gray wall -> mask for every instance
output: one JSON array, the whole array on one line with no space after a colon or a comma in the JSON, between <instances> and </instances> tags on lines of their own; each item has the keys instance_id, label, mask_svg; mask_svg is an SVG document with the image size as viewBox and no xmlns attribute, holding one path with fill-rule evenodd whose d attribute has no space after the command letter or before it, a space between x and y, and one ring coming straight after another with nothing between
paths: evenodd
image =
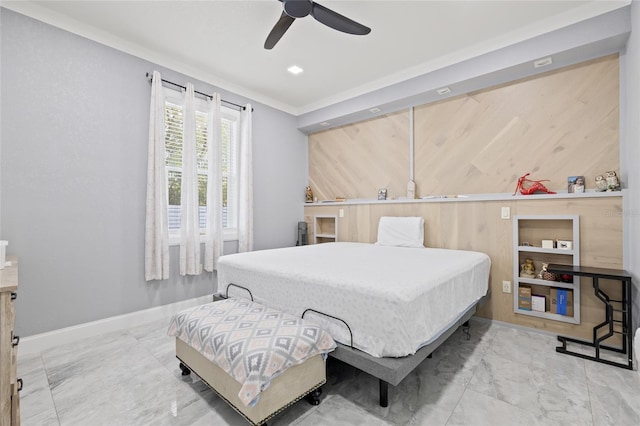
<instances>
[{"instance_id":1,"label":"gray wall","mask_svg":"<svg viewBox=\"0 0 640 426\"><path fill-rule=\"evenodd\" d=\"M8 253L20 256L20 282L16 323L17 334L26 336L209 294L215 289L215 274L207 273L197 277L180 277L178 273L178 247L171 247L171 276L169 280L149 282L144 281L144 246L145 202L150 89L145 73L157 69L168 79L183 83L189 78L132 56L4 9L1 14L2 66L0 197L2 226L0 238L9 241ZM254 102L254 186L255 248L260 249L295 245L297 221L303 219L303 199L307 176L306 155L306 137L296 129L296 117ZM222 98L239 104L251 101L221 90ZM196 81L196 90L211 91L214 87ZM225 252L235 251L237 243L226 243Z\"/></svg>"},{"instance_id":2,"label":"gray wall","mask_svg":"<svg viewBox=\"0 0 640 426\"><path fill-rule=\"evenodd\" d=\"M143 74L157 68L166 78L185 83L189 78L1 8L0 103L0 238L10 240L9 252L20 255L21 262L17 322L18 333L24 336L208 294L216 287L211 273L197 278L182 278L177 275L177 247L172 247L172 277L168 281L146 283L143 278L144 203L146 176L146 148L150 86ZM297 118L260 104L255 104L254 127L255 248L261 249L294 245L297 220L303 219L303 190L307 177L307 139L297 130L318 121L358 115L363 105L342 105ZM622 58L622 111L621 174L629 190L625 200L625 267L635 275L635 320L640 319L640 264L640 171L637 164L640 157L640 84L635 76L640 74L640 34L632 33ZM582 48L566 59L569 63L615 49L629 30L624 10L557 34L556 52L533 49L536 54L566 54L569 41ZM640 13L637 2L630 4L632 26L640 27ZM530 58L516 59L502 51L501 61L513 65ZM221 90L223 98L238 103L251 101ZM384 93L404 103L406 93L389 94L393 87ZM203 92L214 88L201 82L195 86ZM229 242L224 250L233 252L237 244ZM522 56L532 56L532 49L521 49ZM369 99L370 103L390 102L386 99ZM620 25L600 25L613 19ZM550 35L543 38L548 48Z\"/></svg>"},{"instance_id":3,"label":"gray wall","mask_svg":"<svg viewBox=\"0 0 640 426\"><path fill-rule=\"evenodd\" d=\"M624 54L623 83L626 90L624 98L625 106L622 111L626 110L624 126L625 132L625 150L620 152L627 164L627 174L626 178L629 195L625 200L626 204L624 209L627 244L625 248L625 267L634 277L634 297L633 316L635 324L634 330L640 326L640 118L640 82L638 78L640 74L640 5L637 0L631 3L631 24L635 31L632 31Z\"/></svg>"}]
</instances>

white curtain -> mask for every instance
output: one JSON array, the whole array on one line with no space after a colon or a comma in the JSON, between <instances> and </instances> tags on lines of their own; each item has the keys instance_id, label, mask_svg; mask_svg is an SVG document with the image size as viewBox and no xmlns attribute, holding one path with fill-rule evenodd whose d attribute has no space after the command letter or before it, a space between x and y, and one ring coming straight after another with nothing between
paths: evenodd
<instances>
[{"instance_id":1,"label":"white curtain","mask_svg":"<svg viewBox=\"0 0 640 426\"><path fill-rule=\"evenodd\" d=\"M196 139L195 98L193 84L187 83L185 97L183 133L182 171L181 190L181 218L180 241L180 275L196 275L200 273L200 257L198 191Z\"/></svg>"},{"instance_id":2,"label":"white curtain","mask_svg":"<svg viewBox=\"0 0 640 426\"><path fill-rule=\"evenodd\" d=\"M248 103L240 113L240 132L239 155L239 164L238 171L239 175L238 202L238 248L239 252L253 251L253 193L252 160L252 105Z\"/></svg>"},{"instance_id":3,"label":"white curtain","mask_svg":"<svg viewBox=\"0 0 640 426\"><path fill-rule=\"evenodd\" d=\"M212 99L209 103L208 116L208 135L207 144L208 150L207 157L208 161L207 188L207 213L205 247L204 269L210 272L217 269L217 263L218 259L223 253L223 245L224 241L223 237L222 214L222 149L221 126L221 100L219 94L214 93Z\"/></svg>"},{"instance_id":4,"label":"white curtain","mask_svg":"<svg viewBox=\"0 0 640 426\"><path fill-rule=\"evenodd\" d=\"M165 166L165 136L164 113L164 97L160 72L154 71L152 79L149 132L147 180L145 231L145 281L169 279L169 253L167 207L167 186Z\"/></svg>"}]
</instances>

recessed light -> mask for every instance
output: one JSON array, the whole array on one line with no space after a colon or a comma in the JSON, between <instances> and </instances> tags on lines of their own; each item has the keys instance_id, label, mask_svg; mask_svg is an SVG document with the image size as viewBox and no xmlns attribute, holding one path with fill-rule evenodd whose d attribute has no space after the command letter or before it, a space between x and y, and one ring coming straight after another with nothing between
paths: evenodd
<instances>
[{"instance_id":1,"label":"recessed light","mask_svg":"<svg viewBox=\"0 0 640 426\"><path fill-rule=\"evenodd\" d=\"M551 57L547 57L536 61L534 63L534 67L537 68L547 66L551 64L552 64L552 59Z\"/></svg>"},{"instance_id":2,"label":"recessed light","mask_svg":"<svg viewBox=\"0 0 640 426\"><path fill-rule=\"evenodd\" d=\"M320 123L321 126L329 126L330 124L330 123L325 121L325 122Z\"/></svg>"},{"instance_id":3,"label":"recessed light","mask_svg":"<svg viewBox=\"0 0 640 426\"><path fill-rule=\"evenodd\" d=\"M445 87L438 89L437 92L439 95L443 95L451 92L451 89L448 87Z\"/></svg>"},{"instance_id":4,"label":"recessed light","mask_svg":"<svg viewBox=\"0 0 640 426\"><path fill-rule=\"evenodd\" d=\"M372 113L377 113L381 111L381 109L377 107L375 107L368 110Z\"/></svg>"},{"instance_id":5,"label":"recessed light","mask_svg":"<svg viewBox=\"0 0 640 426\"><path fill-rule=\"evenodd\" d=\"M299 74L303 72L303 69L296 65L293 65L287 69L289 72L295 75Z\"/></svg>"}]
</instances>

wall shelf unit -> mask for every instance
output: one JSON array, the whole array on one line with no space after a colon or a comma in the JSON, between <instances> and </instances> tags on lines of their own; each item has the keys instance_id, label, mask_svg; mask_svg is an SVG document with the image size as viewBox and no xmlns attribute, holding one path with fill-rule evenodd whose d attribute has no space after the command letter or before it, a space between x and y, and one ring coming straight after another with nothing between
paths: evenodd
<instances>
[{"instance_id":1,"label":"wall shelf unit","mask_svg":"<svg viewBox=\"0 0 640 426\"><path fill-rule=\"evenodd\" d=\"M580 324L580 280L578 276L573 276L573 282L552 281L541 277L542 263L550 263L576 266L580 266L579 215L515 215L513 219L514 273L514 313L575 324ZM544 311L523 309L519 303L521 287L531 289L531 295L545 297ZM559 298L558 294L564 294L564 290L569 291L573 302L567 307L566 314L552 312L553 308L552 301ZM542 240L567 241L572 242L572 248L541 248ZM521 277L521 268L526 259L531 259L535 267L535 277Z\"/></svg>"},{"instance_id":2,"label":"wall shelf unit","mask_svg":"<svg viewBox=\"0 0 640 426\"><path fill-rule=\"evenodd\" d=\"M314 244L329 242L337 242L338 228L338 224L337 215L314 215Z\"/></svg>"}]
</instances>

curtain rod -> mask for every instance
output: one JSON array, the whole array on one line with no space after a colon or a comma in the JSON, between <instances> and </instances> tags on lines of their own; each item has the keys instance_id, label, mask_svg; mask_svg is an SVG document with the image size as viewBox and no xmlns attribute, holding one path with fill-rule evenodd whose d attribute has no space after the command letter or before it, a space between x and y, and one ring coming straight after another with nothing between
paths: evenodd
<instances>
[{"instance_id":1,"label":"curtain rod","mask_svg":"<svg viewBox=\"0 0 640 426\"><path fill-rule=\"evenodd\" d=\"M231 105L243 110L246 110L246 107L232 102L221 99L221 103L222 102L226 104ZM178 87L186 91L186 87L177 83L172 82L164 79L161 79L162 82L171 85ZM212 96L208 94L194 90L194 93L212 99ZM151 74L147 72L146 76L150 83L152 80L152 74ZM253 107L252 110L253 112Z\"/></svg>"}]
</instances>

